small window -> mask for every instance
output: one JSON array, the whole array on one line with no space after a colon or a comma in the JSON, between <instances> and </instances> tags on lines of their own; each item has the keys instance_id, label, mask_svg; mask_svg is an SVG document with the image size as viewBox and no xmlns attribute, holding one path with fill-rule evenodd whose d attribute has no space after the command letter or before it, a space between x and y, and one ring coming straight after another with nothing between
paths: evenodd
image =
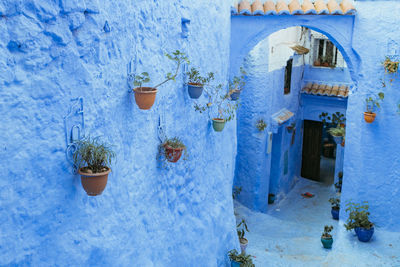
<instances>
[{"instance_id":1,"label":"small window","mask_svg":"<svg viewBox=\"0 0 400 267\"><path fill-rule=\"evenodd\" d=\"M326 67L330 67L332 68L336 67L336 66L338 62L338 53L339 53L337 48L330 40L326 39L315 39L314 48L315 46L315 52L314 66Z\"/></svg>"},{"instance_id":2,"label":"small window","mask_svg":"<svg viewBox=\"0 0 400 267\"><path fill-rule=\"evenodd\" d=\"M285 70L284 88L284 94L290 94L291 86L291 79L292 69L293 59L289 59L287 62L287 64Z\"/></svg>"}]
</instances>

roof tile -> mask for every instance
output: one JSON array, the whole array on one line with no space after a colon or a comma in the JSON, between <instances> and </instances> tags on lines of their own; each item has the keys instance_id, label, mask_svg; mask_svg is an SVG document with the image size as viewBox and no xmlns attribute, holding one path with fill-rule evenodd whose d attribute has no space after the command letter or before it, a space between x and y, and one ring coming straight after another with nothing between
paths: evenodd
<instances>
[{"instance_id":1,"label":"roof tile","mask_svg":"<svg viewBox=\"0 0 400 267\"><path fill-rule=\"evenodd\" d=\"M317 14L316 9L315 11L314 4L309 0L303 0L302 9L305 15L306 14Z\"/></svg>"},{"instance_id":2,"label":"roof tile","mask_svg":"<svg viewBox=\"0 0 400 267\"><path fill-rule=\"evenodd\" d=\"M348 0L342 0L342 1L340 5L341 9L342 9L344 14L352 14L356 13L356 10L352 3Z\"/></svg>"},{"instance_id":3,"label":"roof tile","mask_svg":"<svg viewBox=\"0 0 400 267\"><path fill-rule=\"evenodd\" d=\"M287 3L283 0L279 0L276 5L276 9L278 13L278 15L290 15L289 7L288 7Z\"/></svg>"},{"instance_id":4,"label":"roof tile","mask_svg":"<svg viewBox=\"0 0 400 267\"><path fill-rule=\"evenodd\" d=\"M251 7L252 13L254 15L264 15L264 10L263 5L260 0L256 0L252 3Z\"/></svg>"},{"instance_id":5,"label":"roof tile","mask_svg":"<svg viewBox=\"0 0 400 267\"><path fill-rule=\"evenodd\" d=\"M349 94L349 86L345 85L337 85L321 84L308 82L303 88L302 91L303 94L319 95L326 96L331 96L336 97L347 98Z\"/></svg>"},{"instance_id":6,"label":"roof tile","mask_svg":"<svg viewBox=\"0 0 400 267\"><path fill-rule=\"evenodd\" d=\"M337 0L330 0L327 5L330 12L330 14L335 15L342 15L343 13L343 12L339 5L336 1Z\"/></svg>"},{"instance_id":7,"label":"roof tile","mask_svg":"<svg viewBox=\"0 0 400 267\"><path fill-rule=\"evenodd\" d=\"M264 9L265 15L275 15L277 14L276 7L273 1L271 0L269 0L264 3Z\"/></svg>"},{"instance_id":8,"label":"roof tile","mask_svg":"<svg viewBox=\"0 0 400 267\"><path fill-rule=\"evenodd\" d=\"M327 6L324 1L325 0L317 0L314 4L315 8L317 12L317 14L329 14L329 11Z\"/></svg>"},{"instance_id":9,"label":"roof tile","mask_svg":"<svg viewBox=\"0 0 400 267\"><path fill-rule=\"evenodd\" d=\"M244 15L252 15L251 11L251 7L250 3L246 0L242 0L239 5L239 14Z\"/></svg>"},{"instance_id":10,"label":"roof tile","mask_svg":"<svg viewBox=\"0 0 400 267\"><path fill-rule=\"evenodd\" d=\"M304 13L298 0L292 0L288 6L290 11L292 15L302 14Z\"/></svg>"}]
</instances>

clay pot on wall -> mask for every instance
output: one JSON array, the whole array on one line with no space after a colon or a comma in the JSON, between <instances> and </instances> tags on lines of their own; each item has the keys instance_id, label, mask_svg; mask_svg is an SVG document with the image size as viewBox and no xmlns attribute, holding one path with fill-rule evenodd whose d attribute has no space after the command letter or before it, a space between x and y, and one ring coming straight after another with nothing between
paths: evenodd
<instances>
[{"instance_id":1,"label":"clay pot on wall","mask_svg":"<svg viewBox=\"0 0 400 267\"><path fill-rule=\"evenodd\" d=\"M135 94L135 99L136 103L140 109L145 110L149 110L153 105L155 101L156 97L157 90L156 88L148 87L138 87L133 89L133 90Z\"/></svg>"},{"instance_id":2,"label":"clay pot on wall","mask_svg":"<svg viewBox=\"0 0 400 267\"><path fill-rule=\"evenodd\" d=\"M180 147L181 148L173 148L168 145L164 145L165 156L168 161L174 163L175 163L181 158L182 154L182 152L184 148Z\"/></svg>"},{"instance_id":3,"label":"clay pot on wall","mask_svg":"<svg viewBox=\"0 0 400 267\"><path fill-rule=\"evenodd\" d=\"M321 236L321 243L322 243L324 248L327 249L331 249L332 247L333 242L333 238L322 238Z\"/></svg>"},{"instance_id":4,"label":"clay pot on wall","mask_svg":"<svg viewBox=\"0 0 400 267\"><path fill-rule=\"evenodd\" d=\"M194 99L198 99L202 94L203 90L203 86L202 84L188 83L188 93L190 97L190 98Z\"/></svg>"},{"instance_id":5,"label":"clay pot on wall","mask_svg":"<svg viewBox=\"0 0 400 267\"><path fill-rule=\"evenodd\" d=\"M88 173L84 166L83 168L78 169L78 172L81 176L81 182L84 189L89 196L96 196L102 194L102 193L106 186L108 178L108 175L111 171L111 169L107 167L104 168L104 172L98 173Z\"/></svg>"},{"instance_id":6,"label":"clay pot on wall","mask_svg":"<svg viewBox=\"0 0 400 267\"><path fill-rule=\"evenodd\" d=\"M246 249L248 245L248 240L245 238L241 238L239 239L240 243L241 251L244 255L246 250Z\"/></svg>"},{"instance_id":7,"label":"clay pot on wall","mask_svg":"<svg viewBox=\"0 0 400 267\"><path fill-rule=\"evenodd\" d=\"M226 121L224 119L218 118L214 118L212 119L213 125L213 129L217 132L221 132L224 128Z\"/></svg>"},{"instance_id":8,"label":"clay pot on wall","mask_svg":"<svg viewBox=\"0 0 400 267\"><path fill-rule=\"evenodd\" d=\"M375 120L376 114L377 113L369 112L364 112L364 118L367 123L371 123Z\"/></svg>"}]
</instances>

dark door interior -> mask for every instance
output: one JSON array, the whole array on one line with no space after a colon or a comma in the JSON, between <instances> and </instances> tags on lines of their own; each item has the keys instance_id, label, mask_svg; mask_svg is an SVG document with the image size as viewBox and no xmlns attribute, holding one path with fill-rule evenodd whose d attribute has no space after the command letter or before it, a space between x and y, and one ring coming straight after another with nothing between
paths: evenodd
<instances>
[{"instance_id":1,"label":"dark door interior","mask_svg":"<svg viewBox=\"0 0 400 267\"><path fill-rule=\"evenodd\" d=\"M301 176L305 178L311 179L316 181L320 181L320 166L322 143L322 135L323 123L321 122L306 120L304 120L304 126L302 158L302 163Z\"/></svg>"}]
</instances>

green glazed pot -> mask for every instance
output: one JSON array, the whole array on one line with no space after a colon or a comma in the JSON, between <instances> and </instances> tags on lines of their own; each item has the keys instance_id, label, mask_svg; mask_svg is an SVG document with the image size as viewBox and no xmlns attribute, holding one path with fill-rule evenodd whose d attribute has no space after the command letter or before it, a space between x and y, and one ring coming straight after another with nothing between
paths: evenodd
<instances>
[{"instance_id":1,"label":"green glazed pot","mask_svg":"<svg viewBox=\"0 0 400 267\"><path fill-rule=\"evenodd\" d=\"M216 132L220 132L224 129L225 123L226 123L224 119L214 118L212 119L213 123L213 128Z\"/></svg>"},{"instance_id":2,"label":"green glazed pot","mask_svg":"<svg viewBox=\"0 0 400 267\"><path fill-rule=\"evenodd\" d=\"M323 245L323 247L327 249L331 249L332 247L333 242L333 238L326 239L322 238L321 237L321 241Z\"/></svg>"}]
</instances>

